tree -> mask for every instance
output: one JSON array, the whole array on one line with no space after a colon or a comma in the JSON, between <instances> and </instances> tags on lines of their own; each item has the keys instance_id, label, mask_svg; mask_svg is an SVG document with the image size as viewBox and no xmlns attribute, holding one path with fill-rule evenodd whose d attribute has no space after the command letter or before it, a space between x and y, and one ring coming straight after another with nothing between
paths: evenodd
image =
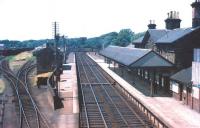
<instances>
[{"instance_id":1,"label":"tree","mask_svg":"<svg viewBox=\"0 0 200 128\"><path fill-rule=\"evenodd\" d=\"M134 34L131 29L121 29L120 32L119 32L116 40L114 40L114 45L125 47L126 46L130 43L131 43L131 42L133 38Z\"/></svg>"},{"instance_id":2,"label":"tree","mask_svg":"<svg viewBox=\"0 0 200 128\"><path fill-rule=\"evenodd\" d=\"M101 48L106 47L109 45L114 45L121 46L125 47L126 46L134 40L141 37L142 36L144 36L144 33L142 33L134 34L131 29L121 29L119 33L115 32L112 32L104 34L98 37L88 38L84 37L76 38L68 38L64 41L66 41L68 46L70 49L79 48L86 48L103 49ZM54 40L52 39L45 39L43 40L32 40L20 41L16 41L4 40L0 41L1 44L4 44L5 48L33 48L44 44L48 42L54 42ZM58 43L59 46L63 46L64 45L63 40L60 40Z\"/></svg>"},{"instance_id":3,"label":"tree","mask_svg":"<svg viewBox=\"0 0 200 128\"><path fill-rule=\"evenodd\" d=\"M140 33L134 34L134 36L132 40L134 40L138 39L143 36L144 36L146 32L142 32Z\"/></svg>"}]
</instances>

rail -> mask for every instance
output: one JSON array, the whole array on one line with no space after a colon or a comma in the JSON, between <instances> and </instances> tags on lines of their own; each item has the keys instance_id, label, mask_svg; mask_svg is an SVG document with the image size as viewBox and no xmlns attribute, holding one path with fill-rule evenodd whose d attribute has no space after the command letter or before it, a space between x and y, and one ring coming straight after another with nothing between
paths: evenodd
<instances>
[{"instance_id":1,"label":"rail","mask_svg":"<svg viewBox=\"0 0 200 128\"><path fill-rule=\"evenodd\" d=\"M106 74L102 74L102 69L99 68L96 63L89 58L89 57L82 53L77 53L77 59L77 63L79 78L79 86L81 87L82 101L82 107L80 117L81 118L87 123L80 124L82 128L83 127L102 127L101 124L106 126L103 127L155 127L147 118L136 106L137 105L130 104L122 94L121 91L117 91L112 85L112 82L108 81L107 77L103 76ZM103 119L103 123L99 121ZM96 108L95 106L94 104L96 104ZM100 114L96 114L99 113L100 111Z\"/></svg>"},{"instance_id":2,"label":"rail","mask_svg":"<svg viewBox=\"0 0 200 128\"><path fill-rule=\"evenodd\" d=\"M147 116L150 121L151 119L151 121L156 128L167 128L172 127L169 124L165 123L160 119L152 112L142 103L140 102L142 101L137 100L139 99L135 97L127 90L116 81L106 72L103 69L104 75L105 73L108 78L109 79L114 82L111 83L115 83L116 88L118 85L118 90L119 90L131 100L143 113ZM99 65L97 66L100 68L102 68Z\"/></svg>"},{"instance_id":3,"label":"rail","mask_svg":"<svg viewBox=\"0 0 200 128\"><path fill-rule=\"evenodd\" d=\"M50 128L50 127L46 118L39 109L32 96L29 90L28 79L28 74L35 66L36 65L32 65L29 61L26 63L21 67L16 75L11 71L9 67L8 62L4 61L2 65L3 67L0 69L3 71L4 75L12 84L16 94L16 97L18 100L19 113L20 125L19 127L21 128L25 127L30 128L34 127L35 128Z\"/></svg>"},{"instance_id":4,"label":"rail","mask_svg":"<svg viewBox=\"0 0 200 128\"><path fill-rule=\"evenodd\" d=\"M136 104L139 109L150 119L154 126L156 126L156 128L168 128L171 126L169 126L161 120L153 113L142 103L136 98L132 95L125 89L120 85L118 83L118 85L124 94L135 104Z\"/></svg>"},{"instance_id":5,"label":"rail","mask_svg":"<svg viewBox=\"0 0 200 128\"><path fill-rule=\"evenodd\" d=\"M90 87L89 91L90 89L93 96L93 99L95 103L97 108L98 108L98 112L97 111L96 109L96 113L98 113L100 114L100 118L102 118L99 120L102 120L104 127L107 128L108 127L106 123L105 119L99 104L96 97L93 89L92 89L90 81L88 77L89 77L86 72L86 70L83 65L82 60L80 62L83 68L83 72L85 73L85 76L88 82L89 84L90 82L89 87ZM82 95L83 97L83 101L85 113L87 125L88 128L90 127L89 119L87 110L92 107L87 107L86 104L86 100L84 94L84 93L83 89L84 91L83 86L81 83L80 87L81 86ZM78 70L81 70L79 68L78 66Z\"/></svg>"}]
</instances>

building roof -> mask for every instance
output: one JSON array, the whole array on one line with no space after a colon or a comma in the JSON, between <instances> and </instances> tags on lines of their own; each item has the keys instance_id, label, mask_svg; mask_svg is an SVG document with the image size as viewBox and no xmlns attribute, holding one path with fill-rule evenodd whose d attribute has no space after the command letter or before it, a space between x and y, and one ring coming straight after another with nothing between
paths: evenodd
<instances>
[{"instance_id":1,"label":"building roof","mask_svg":"<svg viewBox=\"0 0 200 128\"><path fill-rule=\"evenodd\" d=\"M36 56L41 56L39 55L44 54L48 52L51 53L53 53L54 49L50 48L40 48L38 49L34 49L33 51L33 55Z\"/></svg>"},{"instance_id":2,"label":"building roof","mask_svg":"<svg viewBox=\"0 0 200 128\"><path fill-rule=\"evenodd\" d=\"M196 27L198 28L179 28L171 30L163 29L150 29L146 31L145 36L144 36L138 39L133 41L133 44L138 43L143 43L143 42L146 36L147 37L149 38L146 40L150 40L156 43L157 44L173 43L177 40L189 34L198 29L200 29L200 27ZM149 34L149 36L146 35Z\"/></svg>"},{"instance_id":3,"label":"building roof","mask_svg":"<svg viewBox=\"0 0 200 128\"><path fill-rule=\"evenodd\" d=\"M100 54L116 61L122 64L127 66L129 65L138 59L146 54L152 50L146 49L142 49L134 48L126 47L112 46L108 46L108 47L101 51L100 50Z\"/></svg>"},{"instance_id":4,"label":"building roof","mask_svg":"<svg viewBox=\"0 0 200 128\"><path fill-rule=\"evenodd\" d=\"M148 53L142 57L141 58L130 65L132 67L147 68L164 68L173 67L173 64L169 61L164 58L153 51L152 51Z\"/></svg>"},{"instance_id":5,"label":"building roof","mask_svg":"<svg viewBox=\"0 0 200 128\"><path fill-rule=\"evenodd\" d=\"M150 38L149 39L153 41L154 42L155 42L161 38L169 32L169 30L165 29L149 29L148 31L150 35Z\"/></svg>"},{"instance_id":6,"label":"building roof","mask_svg":"<svg viewBox=\"0 0 200 128\"><path fill-rule=\"evenodd\" d=\"M169 30L163 29L148 29L145 34L145 36L139 38L133 41L133 45L135 43L142 43L145 38L147 35L148 33L149 35L149 39L147 40L150 40L154 42L155 42L167 33Z\"/></svg>"},{"instance_id":7,"label":"building roof","mask_svg":"<svg viewBox=\"0 0 200 128\"><path fill-rule=\"evenodd\" d=\"M141 37L137 39L132 42L133 44L138 43L142 43L142 42L144 38L144 36Z\"/></svg>"},{"instance_id":8,"label":"building roof","mask_svg":"<svg viewBox=\"0 0 200 128\"><path fill-rule=\"evenodd\" d=\"M100 50L100 54L117 62L122 64L126 66L137 67L147 68L152 67L172 67L173 65L173 64L159 55L153 51L149 49L132 48L128 47L127 47L109 46L108 47L101 51Z\"/></svg>"},{"instance_id":9,"label":"building roof","mask_svg":"<svg viewBox=\"0 0 200 128\"><path fill-rule=\"evenodd\" d=\"M179 28L177 29L171 30L168 32L162 37L155 42L157 43L172 43L181 38L191 33L198 28Z\"/></svg>"},{"instance_id":10,"label":"building roof","mask_svg":"<svg viewBox=\"0 0 200 128\"><path fill-rule=\"evenodd\" d=\"M186 69L184 69L178 72L170 77L172 80L175 80L179 82L187 84L191 82L192 76L192 68L190 67Z\"/></svg>"}]
</instances>

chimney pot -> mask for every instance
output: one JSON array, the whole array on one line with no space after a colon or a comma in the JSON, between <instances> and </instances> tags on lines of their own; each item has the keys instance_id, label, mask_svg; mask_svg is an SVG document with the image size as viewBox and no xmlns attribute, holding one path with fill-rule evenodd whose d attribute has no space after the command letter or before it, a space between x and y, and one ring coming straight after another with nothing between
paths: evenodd
<instances>
[{"instance_id":1,"label":"chimney pot","mask_svg":"<svg viewBox=\"0 0 200 128\"><path fill-rule=\"evenodd\" d=\"M168 13L168 17L165 21L166 25L166 29L173 29L180 28L180 24L181 20L179 18L179 12L175 11L171 11Z\"/></svg>"},{"instance_id":2,"label":"chimney pot","mask_svg":"<svg viewBox=\"0 0 200 128\"><path fill-rule=\"evenodd\" d=\"M179 19L179 12L177 12L177 19Z\"/></svg>"},{"instance_id":3,"label":"chimney pot","mask_svg":"<svg viewBox=\"0 0 200 128\"><path fill-rule=\"evenodd\" d=\"M170 16L170 13L167 13L169 19Z\"/></svg>"},{"instance_id":4,"label":"chimney pot","mask_svg":"<svg viewBox=\"0 0 200 128\"><path fill-rule=\"evenodd\" d=\"M174 17L173 16L173 11L170 11L170 18Z\"/></svg>"},{"instance_id":5,"label":"chimney pot","mask_svg":"<svg viewBox=\"0 0 200 128\"><path fill-rule=\"evenodd\" d=\"M156 27L155 20L150 20L150 24L148 25L148 29L156 29Z\"/></svg>"},{"instance_id":6,"label":"chimney pot","mask_svg":"<svg viewBox=\"0 0 200 128\"><path fill-rule=\"evenodd\" d=\"M192 24L193 29L194 28L200 26L200 0L194 0L196 1L191 4L191 5L193 9L193 13Z\"/></svg>"},{"instance_id":7,"label":"chimney pot","mask_svg":"<svg viewBox=\"0 0 200 128\"><path fill-rule=\"evenodd\" d=\"M175 19L176 13L177 12L173 11L173 19Z\"/></svg>"}]
</instances>

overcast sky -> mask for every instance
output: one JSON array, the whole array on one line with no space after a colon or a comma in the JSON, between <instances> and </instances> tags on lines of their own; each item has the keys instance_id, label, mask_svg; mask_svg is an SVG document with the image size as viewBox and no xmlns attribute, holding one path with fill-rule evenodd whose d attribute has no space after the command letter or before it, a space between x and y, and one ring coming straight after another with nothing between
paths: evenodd
<instances>
[{"instance_id":1,"label":"overcast sky","mask_svg":"<svg viewBox=\"0 0 200 128\"><path fill-rule=\"evenodd\" d=\"M162 29L166 27L164 21L167 17L167 13L170 11L180 11L180 17L182 20L181 27L192 27L192 9L190 5L194 0L0 0L0 40L5 39L16 40L39 39L52 38L52 24L55 20L59 22L60 34L65 35L69 37L93 37L98 36L102 34L114 31L119 32L119 30L125 28L129 28L136 33L141 32L146 30L150 19L155 20L158 29Z\"/></svg>"}]
</instances>

